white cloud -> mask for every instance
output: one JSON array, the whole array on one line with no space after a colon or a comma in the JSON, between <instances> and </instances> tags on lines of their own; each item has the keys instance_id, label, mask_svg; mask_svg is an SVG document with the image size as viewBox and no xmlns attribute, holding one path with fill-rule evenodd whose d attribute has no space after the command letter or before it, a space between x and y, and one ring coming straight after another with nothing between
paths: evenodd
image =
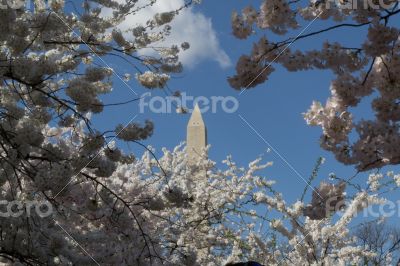
<instances>
[{"instance_id":1,"label":"white cloud","mask_svg":"<svg viewBox=\"0 0 400 266\"><path fill-rule=\"evenodd\" d=\"M163 46L170 46L174 44L179 45L184 42L190 42L190 49L181 52L179 56L181 61L185 67L193 67L203 61L211 60L217 62L223 68L231 66L231 60L221 47L215 31L213 28L211 19L199 12L195 12L192 7L182 10L180 13L170 24L172 28L171 33L163 42L158 45ZM174 10L180 7L184 4L184 0L159 0L152 6L146 8L133 15L129 15L126 19L120 26L121 30L140 24L144 24L148 20L158 13L166 12ZM138 52L144 54L149 52L148 48Z\"/></svg>"}]
</instances>

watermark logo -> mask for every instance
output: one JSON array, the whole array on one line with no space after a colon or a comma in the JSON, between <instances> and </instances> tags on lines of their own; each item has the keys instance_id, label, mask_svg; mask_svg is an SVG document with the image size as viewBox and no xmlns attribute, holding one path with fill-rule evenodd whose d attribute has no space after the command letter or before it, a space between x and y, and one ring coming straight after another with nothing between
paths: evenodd
<instances>
[{"instance_id":1,"label":"watermark logo","mask_svg":"<svg viewBox=\"0 0 400 266\"><path fill-rule=\"evenodd\" d=\"M327 0L326 3L326 9L335 9L356 10L363 10L361 9L368 10L378 10L389 9L394 8L395 4L399 2L399 0Z\"/></svg>"},{"instance_id":2,"label":"watermark logo","mask_svg":"<svg viewBox=\"0 0 400 266\"><path fill-rule=\"evenodd\" d=\"M395 217L400 218L400 200L396 201L386 200L383 203L364 206L366 208L362 208L361 215L364 218L379 218L384 217L388 218L391 217ZM346 202L343 200L338 202L334 198L331 202L335 203L333 204L329 203L329 199L326 205L326 209L327 213L336 213L340 218L344 215L347 210L347 206L350 206L351 202ZM364 201L360 206L366 204Z\"/></svg>"},{"instance_id":3,"label":"watermark logo","mask_svg":"<svg viewBox=\"0 0 400 266\"><path fill-rule=\"evenodd\" d=\"M44 218L49 216L53 213L53 209L51 204L47 201L21 201L13 200L15 201L0 200L0 218L15 218L20 216L25 215L29 217L35 212L39 217Z\"/></svg>"},{"instance_id":4,"label":"watermark logo","mask_svg":"<svg viewBox=\"0 0 400 266\"><path fill-rule=\"evenodd\" d=\"M152 96L150 91L141 95L139 103L140 113L144 113L149 111L153 113L171 113L176 112L177 109L184 110L184 112L189 111L196 105L198 105L201 112L204 113L209 112L216 113L218 112L233 113L237 111L239 107L239 101L235 97L231 96L213 96L209 97L201 96L196 97L187 95L186 93L182 93L179 97L175 96L168 96L164 97L158 96Z\"/></svg>"}]
</instances>

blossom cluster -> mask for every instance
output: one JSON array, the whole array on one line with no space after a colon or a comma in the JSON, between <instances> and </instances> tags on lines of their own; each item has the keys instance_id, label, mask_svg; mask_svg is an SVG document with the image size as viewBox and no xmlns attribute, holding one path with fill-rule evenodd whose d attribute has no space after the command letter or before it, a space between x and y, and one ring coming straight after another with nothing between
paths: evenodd
<instances>
[{"instance_id":1,"label":"blossom cluster","mask_svg":"<svg viewBox=\"0 0 400 266\"><path fill-rule=\"evenodd\" d=\"M268 80L274 69L273 64L279 64L289 71L317 70L330 70L336 75L330 86L331 95L324 104L315 101L304 115L306 121L309 125L318 126L322 128L321 147L333 153L341 163L354 165L362 171L391 164L400 164L399 150L400 138L399 125L400 113L399 102L400 96L399 92L400 80L397 74L400 70L400 29L390 22L398 18L399 11L386 8L391 5L383 5L376 8L365 8L365 5L354 5L350 8L341 8L342 1L314 1L305 7L300 1L264 0L258 9L249 6L242 10L241 14L235 13L232 17L233 34L241 40L264 31L283 36L282 40L278 40L265 33L253 46L251 53L240 57L236 67L236 74L228 78L230 85L236 90L252 88ZM364 37L357 46L349 47L346 40L339 38L333 42L325 41L319 49L316 41L311 49L292 50L296 43L303 39L322 37L334 30L343 30L359 28L360 35ZM326 20L333 25L314 31L302 33L296 37L291 29L296 29L302 20L311 23L316 20ZM364 100L369 102L368 97L372 97L371 108L375 114L375 118L354 117L353 110ZM353 3L359 3L359 1L349 1Z\"/></svg>"}]
</instances>

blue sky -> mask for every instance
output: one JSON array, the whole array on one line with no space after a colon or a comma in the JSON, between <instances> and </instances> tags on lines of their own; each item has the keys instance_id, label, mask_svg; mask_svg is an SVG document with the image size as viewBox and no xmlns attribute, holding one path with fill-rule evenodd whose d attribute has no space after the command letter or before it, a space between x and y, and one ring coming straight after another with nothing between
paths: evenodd
<instances>
[{"instance_id":1,"label":"blue sky","mask_svg":"<svg viewBox=\"0 0 400 266\"><path fill-rule=\"evenodd\" d=\"M191 96L233 96L239 100L240 106L237 112L229 114L221 111L216 113L206 112L203 116L208 129L208 140L212 147L208 156L219 163L229 154L241 165L245 165L263 153L266 161L273 161L275 165L264 172L267 176L277 181L277 187L286 197L289 202L299 198L306 183L274 152L266 153L268 146L239 116L244 117L264 139L270 143L277 152L304 178L308 178L318 157L322 156L327 159L319 174L318 181L326 179L331 171L342 177L350 177L356 172L353 167L346 167L336 161L334 157L320 148L319 141L321 129L307 126L301 114L307 110L313 100L325 101L329 96L329 85L333 75L328 71L289 72L275 65L276 70L267 82L247 91L239 96L239 92L229 87L226 78L235 73L235 64L240 55L249 53L253 42L265 33L258 33L254 38L244 41L234 38L231 32L230 16L233 10L239 10L249 3L258 5L259 1L217 1L205 0L201 5L194 8L193 12L202 14L212 22L212 26L221 47L233 63L229 66L223 66L211 57L186 63L184 72L175 76L168 85L172 91L179 90ZM155 124L155 134L144 143L157 149L159 155L162 147L172 148L184 140L186 136L186 125L190 115L174 114L158 114L149 112L139 114L138 102L123 106L106 108L104 113L95 119L95 123L101 130L113 129L117 123L126 124L134 115L138 114L135 121L140 122L150 118ZM290 49L320 48L324 40L339 40L350 46L359 44L366 29L336 31L293 44ZM113 93L105 98L105 102L117 102L137 97L123 83L116 79ZM113 58L107 58L107 62L119 73L129 72L134 74L134 70L120 61ZM372 116L367 102L355 111L356 119ZM330 24L327 22L316 22L307 29L306 33L320 29ZM134 80L128 83L139 95L149 91L139 86ZM126 149L140 155L144 151L141 147L131 143ZM166 96L161 90L152 91L152 95ZM302 27L290 33L294 36L301 32ZM365 183L365 173L361 177ZM307 25L305 21L303 27Z\"/></svg>"}]
</instances>

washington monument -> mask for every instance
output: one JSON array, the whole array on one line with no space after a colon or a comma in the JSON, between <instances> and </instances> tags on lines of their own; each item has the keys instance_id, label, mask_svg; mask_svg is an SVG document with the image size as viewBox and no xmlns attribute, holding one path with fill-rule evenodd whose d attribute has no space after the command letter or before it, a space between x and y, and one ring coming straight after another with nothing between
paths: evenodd
<instances>
[{"instance_id":1,"label":"washington monument","mask_svg":"<svg viewBox=\"0 0 400 266\"><path fill-rule=\"evenodd\" d=\"M195 162L200 156L205 149L207 145L207 133L205 124L202 118L201 112L197 104L196 105L193 111L190 119L187 126L187 155L190 162Z\"/></svg>"}]
</instances>

